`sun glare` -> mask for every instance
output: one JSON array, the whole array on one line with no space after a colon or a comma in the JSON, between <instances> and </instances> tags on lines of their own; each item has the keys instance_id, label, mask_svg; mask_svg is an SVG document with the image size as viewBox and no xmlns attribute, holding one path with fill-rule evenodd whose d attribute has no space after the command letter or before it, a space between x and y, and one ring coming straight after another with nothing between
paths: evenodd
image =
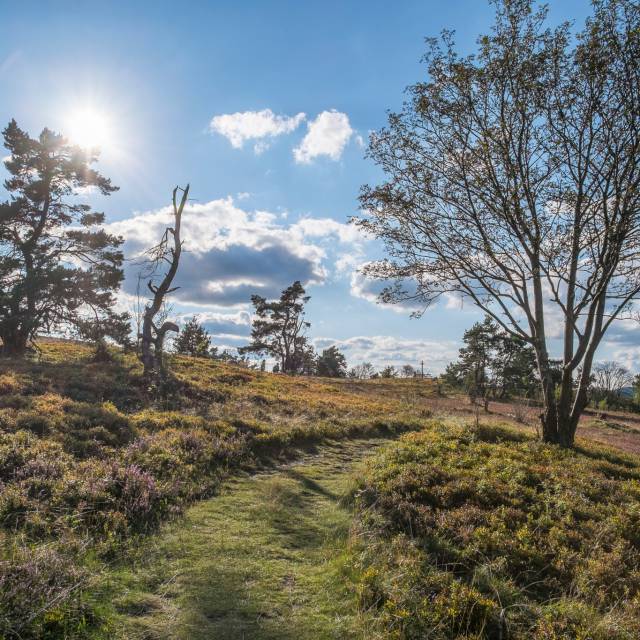
<instances>
[{"instance_id":1,"label":"sun glare","mask_svg":"<svg viewBox=\"0 0 640 640\"><path fill-rule=\"evenodd\" d=\"M84 108L73 112L70 117L67 130L68 136L71 142L87 149L96 149L101 150L108 146L112 143L112 132L110 129L109 121L105 114L93 108Z\"/></svg>"}]
</instances>

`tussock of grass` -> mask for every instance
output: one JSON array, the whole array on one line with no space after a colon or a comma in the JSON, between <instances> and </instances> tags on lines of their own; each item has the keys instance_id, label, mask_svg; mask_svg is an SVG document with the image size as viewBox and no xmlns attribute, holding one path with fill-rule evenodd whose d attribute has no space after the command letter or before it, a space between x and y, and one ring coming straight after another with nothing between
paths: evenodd
<instances>
[{"instance_id":1,"label":"tussock of grass","mask_svg":"<svg viewBox=\"0 0 640 640\"><path fill-rule=\"evenodd\" d=\"M543 445L509 429L482 427L478 429L433 421L424 432L407 435L374 457L354 493L358 516L351 561L357 570L356 588L362 609L375 611L381 637L409 639L490 638L535 639L630 639L640 637L640 460L623 454L585 446L574 452Z\"/></svg>"},{"instance_id":2,"label":"tussock of grass","mask_svg":"<svg viewBox=\"0 0 640 640\"><path fill-rule=\"evenodd\" d=\"M361 385L353 389L345 382L280 376L248 370L207 359L176 357L171 362L172 378L167 399L153 403L146 397L139 364L133 354L116 354L113 363L91 363L91 349L82 344L60 341L43 341L36 360L0 360L0 638L82 637L97 615L83 598L102 561L118 562L139 537L155 530L160 523L182 512L190 502L214 494L223 478L232 471L295 455L297 450L327 440L419 429L428 411L374 386Z\"/></svg>"}]
</instances>

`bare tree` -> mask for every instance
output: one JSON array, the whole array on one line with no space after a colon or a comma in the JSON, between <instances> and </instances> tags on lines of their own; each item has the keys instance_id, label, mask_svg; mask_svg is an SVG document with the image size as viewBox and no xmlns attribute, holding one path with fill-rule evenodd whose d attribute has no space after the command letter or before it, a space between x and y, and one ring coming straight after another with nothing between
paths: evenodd
<instances>
[{"instance_id":1,"label":"bare tree","mask_svg":"<svg viewBox=\"0 0 640 640\"><path fill-rule=\"evenodd\" d=\"M348 377L358 379L366 379L371 378L375 371L375 370L372 364L368 362L365 362L352 367L348 374Z\"/></svg>"},{"instance_id":2,"label":"bare tree","mask_svg":"<svg viewBox=\"0 0 640 640\"><path fill-rule=\"evenodd\" d=\"M632 386L634 378L630 371L615 361L607 361L596 364L593 369L592 384L592 389L598 395L606 398L619 397L624 388Z\"/></svg>"},{"instance_id":3,"label":"bare tree","mask_svg":"<svg viewBox=\"0 0 640 640\"><path fill-rule=\"evenodd\" d=\"M455 53L452 35L446 32L440 41L430 40L427 56L429 79L409 88L410 99L400 114L390 114L389 126L371 137L369 155L386 173L389 181L377 187L363 187L361 200L365 214L355 222L385 241L390 258L364 269L371 276L392 281L381 297L390 303L414 298L427 306L444 294L467 298L497 321L504 330L526 342L535 349L544 407L541 417L543 440L572 447L580 415L585 407L594 354L610 324L627 310L640 291L640 4L631 0L594 0L594 12L576 40L567 24L554 29L546 28L546 10L536 8L533 0L499 0L493 32L480 38L476 56L461 57ZM552 321L562 337L561 376L554 375L549 349L549 325Z\"/></svg>"},{"instance_id":4,"label":"bare tree","mask_svg":"<svg viewBox=\"0 0 640 640\"><path fill-rule=\"evenodd\" d=\"M188 198L189 184L183 189L175 187L172 194L172 200L174 220L174 226L166 228L159 243L147 252L152 268L152 273L157 274L163 264L169 265L158 285L154 284L153 277L148 280L147 285L153 296L150 302L146 305L142 320L141 351L141 358L144 368L144 376L148 378L164 371L163 353L166 334L170 331L178 333L179 327L173 322L163 320L161 325L157 326L156 322L164 306L166 295L178 289L171 286L178 269L182 246L182 242L180 234L182 213ZM177 196L178 191L182 192L179 204Z\"/></svg>"},{"instance_id":5,"label":"bare tree","mask_svg":"<svg viewBox=\"0 0 640 640\"><path fill-rule=\"evenodd\" d=\"M408 378L415 377L416 373L416 371L414 367L410 364L406 364L404 365L403 365L401 370L402 374L402 377Z\"/></svg>"}]
</instances>

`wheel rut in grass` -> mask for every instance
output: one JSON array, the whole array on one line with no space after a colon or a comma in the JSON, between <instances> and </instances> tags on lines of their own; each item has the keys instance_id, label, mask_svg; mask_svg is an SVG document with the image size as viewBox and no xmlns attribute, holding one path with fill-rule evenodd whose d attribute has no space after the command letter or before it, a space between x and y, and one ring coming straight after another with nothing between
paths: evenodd
<instances>
[{"instance_id":1,"label":"wheel rut in grass","mask_svg":"<svg viewBox=\"0 0 640 640\"><path fill-rule=\"evenodd\" d=\"M218 496L200 503L189 509L183 519L167 527L150 541L134 568L121 569L113 578L114 604L119 613L113 625L113 635L120 638L232 640L362 638L367 621L358 613L353 594L347 590L344 558L352 515L343 498L361 461L389 439L376 439L336 442L322 446L317 454L308 455L294 463L249 476L231 478Z\"/></svg>"}]
</instances>

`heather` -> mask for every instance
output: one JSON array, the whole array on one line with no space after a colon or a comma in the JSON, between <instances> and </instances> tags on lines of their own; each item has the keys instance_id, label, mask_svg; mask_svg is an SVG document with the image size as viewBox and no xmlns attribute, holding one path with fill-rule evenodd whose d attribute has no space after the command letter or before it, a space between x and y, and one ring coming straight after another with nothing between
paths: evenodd
<instances>
[{"instance_id":1,"label":"heather","mask_svg":"<svg viewBox=\"0 0 640 640\"><path fill-rule=\"evenodd\" d=\"M353 493L357 514L351 550L351 563L361 611L375 612L375 629L368 637L415 639L478 639L482 638L543 639L630 639L640 636L640 459L583 442L573 451L546 445L510 428L433 420L422 432L406 435L371 459Z\"/></svg>"},{"instance_id":2,"label":"heather","mask_svg":"<svg viewBox=\"0 0 640 640\"><path fill-rule=\"evenodd\" d=\"M91 347L78 343L51 340L39 342L39 353L30 359L1 361L0 379L0 638L77 637L100 625L100 606L93 594L99 592L102 567L123 562L138 540L157 530L160 524L177 516L193 501L214 494L230 472L253 469L295 455L297 451L327 440L417 429L429 412L425 405L410 402L405 394L379 395L346 382L272 375L206 358L173 356L166 396L160 399L147 394L137 356L117 351L109 362L94 363ZM419 393L433 394L427 386Z\"/></svg>"}]
</instances>

